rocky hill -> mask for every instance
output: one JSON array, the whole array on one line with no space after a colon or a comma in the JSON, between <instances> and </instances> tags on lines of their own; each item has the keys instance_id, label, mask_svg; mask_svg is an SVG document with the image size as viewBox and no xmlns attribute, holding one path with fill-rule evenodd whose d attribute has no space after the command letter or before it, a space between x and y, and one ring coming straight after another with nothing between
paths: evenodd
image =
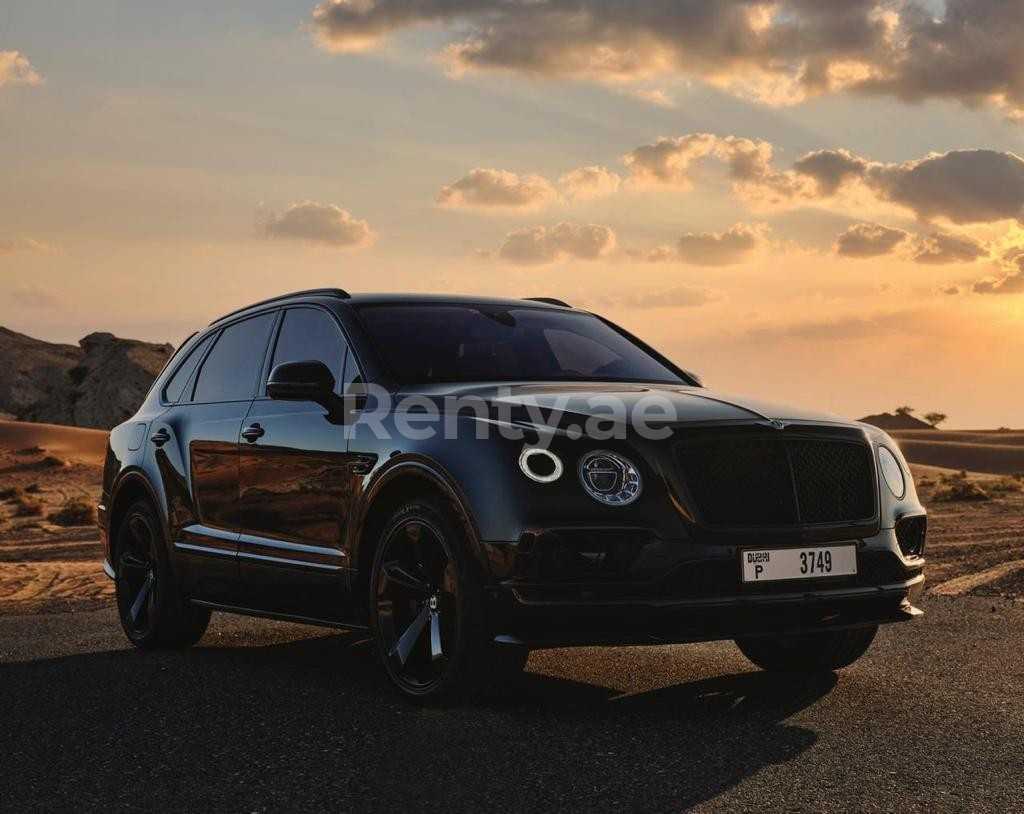
<instances>
[{"instance_id":1,"label":"rocky hill","mask_svg":"<svg viewBox=\"0 0 1024 814\"><path fill-rule=\"evenodd\" d=\"M109 429L132 415L141 403L151 384L173 351L173 346L118 338L109 333L93 333L81 339L78 346L48 343L0 327L0 412L21 420L103 429Z\"/></svg>"}]
</instances>

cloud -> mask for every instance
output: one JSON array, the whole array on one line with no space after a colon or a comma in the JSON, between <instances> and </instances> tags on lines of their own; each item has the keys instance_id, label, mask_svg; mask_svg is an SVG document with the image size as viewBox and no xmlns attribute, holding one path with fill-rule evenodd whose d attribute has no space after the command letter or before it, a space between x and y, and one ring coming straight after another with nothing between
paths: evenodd
<instances>
[{"instance_id":1,"label":"cloud","mask_svg":"<svg viewBox=\"0 0 1024 814\"><path fill-rule=\"evenodd\" d=\"M936 232L920 241L912 257L916 262L931 264L968 263L988 255L988 250L983 243L969 236L949 233Z\"/></svg>"},{"instance_id":2,"label":"cloud","mask_svg":"<svg viewBox=\"0 0 1024 814\"><path fill-rule=\"evenodd\" d=\"M1024 223L1024 159L1012 152L983 149L956 150L902 162L882 163L854 155L842 148L809 152L794 162L790 169L778 170L773 167L774 145L731 135L724 137L709 133L693 133L680 136L658 138L655 142L637 147L624 157L633 183L671 186L683 190L692 188L694 164L711 158L722 162L738 196L754 204L776 206L814 205L851 191L859 191L881 203L892 204L909 210L923 221L943 219L956 224L987 223L1010 219Z\"/></svg>"},{"instance_id":3,"label":"cloud","mask_svg":"<svg viewBox=\"0 0 1024 814\"><path fill-rule=\"evenodd\" d=\"M681 285L660 293L647 293L627 295L618 302L622 307L641 309L670 308L686 308L702 306L722 299L722 293L714 289L700 286Z\"/></svg>"},{"instance_id":4,"label":"cloud","mask_svg":"<svg viewBox=\"0 0 1024 814\"><path fill-rule=\"evenodd\" d=\"M953 99L972 107L989 104L1000 107L1012 116L1019 116L1024 108L1024 55L1020 46L1024 39L1024 5L1018 0L946 0L944 14L938 18L916 1L899 3L899 23L891 49L881 60L882 69L856 86L861 93L891 95L904 101L917 102L929 99Z\"/></svg>"},{"instance_id":5,"label":"cloud","mask_svg":"<svg viewBox=\"0 0 1024 814\"><path fill-rule=\"evenodd\" d=\"M952 151L898 164L872 165L867 169L866 182L880 198L907 207L925 221L942 216L956 224L990 222L1006 219L1024 220L1024 159L1013 153L982 149Z\"/></svg>"},{"instance_id":6,"label":"cloud","mask_svg":"<svg viewBox=\"0 0 1024 814\"><path fill-rule=\"evenodd\" d=\"M551 183L541 176L532 174L520 176L508 171L484 168L476 168L457 181L441 189L436 202L443 206L467 208L483 208L536 210L557 200L557 194Z\"/></svg>"},{"instance_id":7,"label":"cloud","mask_svg":"<svg viewBox=\"0 0 1024 814\"><path fill-rule=\"evenodd\" d=\"M596 260L610 255L616 247L616 235L610 227L599 225L561 222L550 228L541 226L520 229L509 232L497 253L503 258L518 265L543 265L557 262L570 258L585 260Z\"/></svg>"},{"instance_id":8,"label":"cloud","mask_svg":"<svg viewBox=\"0 0 1024 814\"><path fill-rule=\"evenodd\" d=\"M18 84L37 85L45 81L33 67L27 58L22 55L17 51L0 51L0 87L11 84Z\"/></svg>"},{"instance_id":9,"label":"cloud","mask_svg":"<svg viewBox=\"0 0 1024 814\"><path fill-rule=\"evenodd\" d=\"M909 237L908 233L902 230L871 223L860 223L851 226L837 237L834 248L835 252L841 256L853 258L862 258L873 257L890 253Z\"/></svg>"},{"instance_id":10,"label":"cloud","mask_svg":"<svg viewBox=\"0 0 1024 814\"><path fill-rule=\"evenodd\" d=\"M612 2L593 0L321 0L314 9L312 28L321 47L338 52L365 51L380 46L399 31L430 26L444 30L447 40L442 53L450 74L500 70L534 78L577 77L620 87L623 83L663 76L696 77L737 96L772 105L793 104L815 96L843 91L871 95L884 95L911 102L937 98L957 100L969 106L995 105L1014 115L1024 113L1024 65L1020 45L1024 38L1024 5L1017 0L948 0L940 17L919 0L697 0Z\"/></svg>"},{"instance_id":11,"label":"cloud","mask_svg":"<svg viewBox=\"0 0 1024 814\"><path fill-rule=\"evenodd\" d=\"M558 180L568 195L575 199L589 199L606 196L615 193L620 188L621 180L618 175L601 166L585 166L573 170L562 175Z\"/></svg>"},{"instance_id":12,"label":"cloud","mask_svg":"<svg viewBox=\"0 0 1024 814\"><path fill-rule=\"evenodd\" d=\"M803 343L827 341L832 342L857 340L896 334L904 334L916 337L949 334L950 324L948 313L916 309L906 309L897 311L837 316L832 319L810 319L784 323L765 324L749 328L744 337L749 341L757 344L793 340Z\"/></svg>"},{"instance_id":13,"label":"cloud","mask_svg":"<svg viewBox=\"0 0 1024 814\"><path fill-rule=\"evenodd\" d=\"M280 217L270 213L263 213L258 217L257 230L270 237L299 240L337 247L363 247L372 244L377 237L366 221L353 218L349 212L333 204L321 204L308 200L299 204L291 204Z\"/></svg>"},{"instance_id":14,"label":"cloud","mask_svg":"<svg viewBox=\"0 0 1024 814\"><path fill-rule=\"evenodd\" d=\"M797 174L809 177L815 181L817 194L821 196L834 195L842 184L848 179L863 176L869 164L865 160L854 156L844 149L814 151L805 155L793 164L793 169Z\"/></svg>"},{"instance_id":15,"label":"cloud","mask_svg":"<svg viewBox=\"0 0 1024 814\"><path fill-rule=\"evenodd\" d=\"M764 233L767 228L764 224L737 223L723 232L684 233L673 246L659 246L647 254L644 259L649 262L680 262L697 265L714 266L730 265L740 262L764 242Z\"/></svg>"},{"instance_id":16,"label":"cloud","mask_svg":"<svg viewBox=\"0 0 1024 814\"><path fill-rule=\"evenodd\" d=\"M660 137L654 143L639 146L624 156L623 160L629 169L629 178L634 183L672 186L684 189L693 187L689 169L695 162L712 154L719 142L719 137L710 133L696 133L677 137Z\"/></svg>"},{"instance_id":17,"label":"cloud","mask_svg":"<svg viewBox=\"0 0 1024 814\"><path fill-rule=\"evenodd\" d=\"M980 294L1024 294L1024 254L1019 254L1013 260L1013 269L1000 278L988 278L975 282L972 287L972 292Z\"/></svg>"},{"instance_id":18,"label":"cloud","mask_svg":"<svg viewBox=\"0 0 1024 814\"><path fill-rule=\"evenodd\" d=\"M0 238L0 254L19 252L42 253L46 254L51 253L60 253L59 247L40 241L30 238L10 238L6 239Z\"/></svg>"},{"instance_id":19,"label":"cloud","mask_svg":"<svg viewBox=\"0 0 1024 814\"><path fill-rule=\"evenodd\" d=\"M892 330L875 317L845 317L829 321L808 321L777 325L763 326L749 329L746 335L748 339L759 342L786 340L815 341L835 341L852 340L873 337Z\"/></svg>"}]
</instances>

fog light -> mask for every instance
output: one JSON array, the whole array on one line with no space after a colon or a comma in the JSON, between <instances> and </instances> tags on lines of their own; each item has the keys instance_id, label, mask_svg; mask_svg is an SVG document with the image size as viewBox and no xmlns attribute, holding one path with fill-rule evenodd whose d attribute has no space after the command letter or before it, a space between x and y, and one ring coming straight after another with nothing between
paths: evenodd
<instances>
[{"instance_id":1,"label":"fog light","mask_svg":"<svg viewBox=\"0 0 1024 814\"><path fill-rule=\"evenodd\" d=\"M596 500L607 505L620 506L628 505L638 498L642 489L642 482L638 469L629 459L608 450L595 450L584 455L579 462L579 477L586 492Z\"/></svg>"},{"instance_id":2,"label":"fog light","mask_svg":"<svg viewBox=\"0 0 1024 814\"><path fill-rule=\"evenodd\" d=\"M885 447L878 447L878 457L882 476L893 495L898 499L902 499L906 492L906 483L902 468L891 451Z\"/></svg>"},{"instance_id":3,"label":"fog light","mask_svg":"<svg viewBox=\"0 0 1024 814\"><path fill-rule=\"evenodd\" d=\"M540 447L532 447L526 446L522 451L519 457L519 467L526 477L538 483L550 483L559 479L564 471L563 465L559 457L550 451Z\"/></svg>"}]
</instances>

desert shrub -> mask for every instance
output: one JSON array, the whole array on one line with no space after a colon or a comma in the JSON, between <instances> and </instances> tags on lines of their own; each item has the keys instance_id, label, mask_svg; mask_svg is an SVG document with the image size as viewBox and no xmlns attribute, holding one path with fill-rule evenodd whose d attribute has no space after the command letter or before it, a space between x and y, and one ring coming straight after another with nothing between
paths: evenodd
<instances>
[{"instance_id":1,"label":"desert shrub","mask_svg":"<svg viewBox=\"0 0 1024 814\"><path fill-rule=\"evenodd\" d=\"M931 477L925 476L918 480L918 487L930 487L935 485L935 481Z\"/></svg>"},{"instance_id":2,"label":"desert shrub","mask_svg":"<svg viewBox=\"0 0 1024 814\"><path fill-rule=\"evenodd\" d=\"M66 462L59 458L51 455L44 458L39 463L39 467L51 468L62 467L66 465Z\"/></svg>"},{"instance_id":3,"label":"desert shrub","mask_svg":"<svg viewBox=\"0 0 1024 814\"><path fill-rule=\"evenodd\" d=\"M27 494L37 494L42 492L42 489L38 483L31 483L24 488L24 492Z\"/></svg>"},{"instance_id":4,"label":"desert shrub","mask_svg":"<svg viewBox=\"0 0 1024 814\"><path fill-rule=\"evenodd\" d=\"M989 483L989 490L1000 492L1020 492L1024 491L1024 481L1018 479L1013 477L1005 477Z\"/></svg>"},{"instance_id":5,"label":"desert shrub","mask_svg":"<svg viewBox=\"0 0 1024 814\"><path fill-rule=\"evenodd\" d=\"M55 524L63 526L76 526L89 525L95 522L95 508L88 499L81 497L74 497L67 500L59 510L51 514L49 519Z\"/></svg>"},{"instance_id":6,"label":"desert shrub","mask_svg":"<svg viewBox=\"0 0 1024 814\"><path fill-rule=\"evenodd\" d=\"M16 451L16 455L40 455L44 453L45 449L38 446L34 445L29 447L23 448Z\"/></svg>"},{"instance_id":7,"label":"desert shrub","mask_svg":"<svg viewBox=\"0 0 1024 814\"><path fill-rule=\"evenodd\" d=\"M944 479L932 494L932 501L944 502L967 501L971 502L986 501L991 499L990 495L977 483L964 477L955 476Z\"/></svg>"},{"instance_id":8,"label":"desert shrub","mask_svg":"<svg viewBox=\"0 0 1024 814\"><path fill-rule=\"evenodd\" d=\"M6 501L11 500L19 496L22 492L21 488L17 486L8 486L6 487L0 487L0 501Z\"/></svg>"},{"instance_id":9,"label":"desert shrub","mask_svg":"<svg viewBox=\"0 0 1024 814\"><path fill-rule=\"evenodd\" d=\"M42 502L36 499L22 495L16 498L12 501L15 511L15 516L20 517L37 517L43 515L43 506Z\"/></svg>"}]
</instances>

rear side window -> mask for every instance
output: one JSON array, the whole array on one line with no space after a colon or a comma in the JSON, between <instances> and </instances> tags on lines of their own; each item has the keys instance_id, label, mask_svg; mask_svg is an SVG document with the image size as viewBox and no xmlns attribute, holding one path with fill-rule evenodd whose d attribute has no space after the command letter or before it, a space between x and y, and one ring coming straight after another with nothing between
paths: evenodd
<instances>
[{"instance_id":1,"label":"rear side window","mask_svg":"<svg viewBox=\"0 0 1024 814\"><path fill-rule=\"evenodd\" d=\"M230 326L224 329L203 364L195 387L194 402L214 402L243 400L252 398L258 373L262 366L269 334L276 315L269 313L248 319Z\"/></svg>"},{"instance_id":2,"label":"rear side window","mask_svg":"<svg viewBox=\"0 0 1024 814\"><path fill-rule=\"evenodd\" d=\"M164 401L175 404L181 396L187 384L196 368L213 339L214 334L210 334L195 346L190 352L168 381L163 392Z\"/></svg>"},{"instance_id":3,"label":"rear side window","mask_svg":"<svg viewBox=\"0 0 1024 814\"><path fill-rule=\"evenodd\" d=\"M315 360L325 363L339 385L342 381L347 345L340 330L332 318L326 312L316 309L303 308L286 310L272 361L272 368L287 362Z\"/></svg>"}]
</instances>

